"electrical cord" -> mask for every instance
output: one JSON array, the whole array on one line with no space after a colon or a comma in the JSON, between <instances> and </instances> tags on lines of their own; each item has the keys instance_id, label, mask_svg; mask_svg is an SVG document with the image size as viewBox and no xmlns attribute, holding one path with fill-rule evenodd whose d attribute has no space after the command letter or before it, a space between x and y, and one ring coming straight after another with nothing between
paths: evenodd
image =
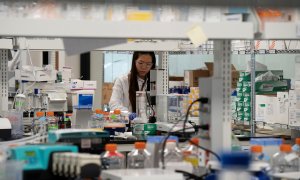
<instances>
[{"instance_id":1,"label":"electrical cord","mask_svg":"<svg viewBox=\"0 0 300 180\"><path fill-rule=\"evenodd\" d=\"M199 103L204 104L208 103L208 98L204 98L203 97L199 98L192 102L189 106L187 110L183 126L183 137L186 138L186 134L185 130L186 128L186 124L188 121L189 114L190 110L194 103L195 104L197 102L201 102Z\"/></svg>"}]
</instances>

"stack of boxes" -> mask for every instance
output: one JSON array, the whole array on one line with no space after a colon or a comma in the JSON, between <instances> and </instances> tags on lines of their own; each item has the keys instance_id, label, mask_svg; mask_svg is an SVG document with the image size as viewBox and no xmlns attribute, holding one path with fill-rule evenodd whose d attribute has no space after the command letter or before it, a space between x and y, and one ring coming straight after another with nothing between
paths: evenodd
<instances>
[{"instance_id":1,"label":"stack of boxes","mask_svg":"<svg viewBox=\"0 0 300 180\"><path fill-rule=\"evenodd\" d=\"M233 119L234 119L243 124L248 125L250 124L251 114L251 80L250 73L248 72L240 72L239 81L238 80L236 91L237 91L236 98L235 97L232 101Z\"/></svg>"},{"instance_id":2,"label":"stack of boxes","mask_svg":"<svg viewBox=\"0 0 300 180\"><path fill-rule=\"evenodd\" d=\"M198 99L199 98L200 90L199 92L199 87L190 87L190 91L188 101L188 106L194 101ZM194 106L192 106L190 111L192 112L191 115L197 117L199 116L199 102L197 102L192 105Z\"/></svg>"}]
</instances>

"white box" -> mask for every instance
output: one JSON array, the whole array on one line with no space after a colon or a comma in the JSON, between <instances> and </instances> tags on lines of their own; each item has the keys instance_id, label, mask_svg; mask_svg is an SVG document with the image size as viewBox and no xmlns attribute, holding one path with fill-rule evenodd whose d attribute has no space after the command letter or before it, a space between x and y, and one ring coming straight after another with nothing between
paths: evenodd
<instances>
[{"instance_id":1,"label":"white box","mask_svg":"<svg viewBox=\"0 0 300 180\"><path fill-rule=\"evenodd\" d=\"M300 89L298 85L298 88L297 87L297 83L299 86L300 82L299 83L300 79L300 57L298 54L295 58L295 89L296 89Z\"/></svg>"},{"instance_id":2,"label":"white box","mask_svg":"<svg viewBox=\"0 0 300 180\"><path fill-rule=\"evenodd\" d=\"M276 108L277 97L270 97L266 96L265 99L266 97L266 113L265 111L266 115L265 117L266 121L264 122L269 123L276 123L273 121L277 121L275 120L276 116L276 112L277 110Z\"/></svg>"},{"instance_id":3,"label":"white box","mask_svg":"<svg viewBox=\"0 0 300 180\"><path fill-rule=\"evenodd\" d=\"M70 87L71 85L70 89L73 90L83 89L84 83L82 80L76 79L72 79L71 82Z\"/></svg>"},{"instance_id":4,"label":"white box","mask_svg":"<svg viewBox=\"0 0 300 180\"><path fill-rule=\"evenodd\" d=\"M277 113L275 120L274 118L275 122L274 123L284 124L288 125L289 124L288 120L289 110L289 97L288 92L277 92L276 103L277 107L276 108L276 115Z\"/></svg>"},{"instance_id":5,"label":"white box","mask_svg":"<svg viewBox=\"0 0 300 180\"><path fill-rule=\"evenodd\" d=\"M295 90L290 90L289 93L289 107L292 108L296 108L297 103L297 99L296 92Z\"/></svg>"},{"instance_id":6,"label":"white box","mask_svg":"<svg viewBox=\"0 0 300 180\"><path fill-rule=\"evenodd\" d=\"M96 89L97 89L97 82L95 81L83 81L83 89L89 90Z\"/></svg>"},{"instance_id":7,"label":"white box","mask_svg":"<svg viewBox=\"0 0 300 180\"><path fill-rule=\"evenodd\" d=\"M255 120L261 122L266 122L266 111L267 107L266 102L267 101L266 96L262 95L256 95L256 107L255 116L256 114Z\"/></svg>"},{"instance_id":8,"label":"white box","mask_svg":"<svg viewBox=\"0 0 300 180\"><path fill-rule=\"evenodd\" d=\"M67 67L63 67L61 74L62 72L62 78L63 82L69 82L71 80L72 76L72 68Z\"/></svg>"},{"instance_id":9,"label":"white box","mask_svg":"<svg viewBox=\"0 0 300 180\"><path fill-rule=\"evenodd\" d=\"M300 126L300 110L298 109L290 108L289 111L289 125L292 126Z\"/></svg>"}]
</instances>

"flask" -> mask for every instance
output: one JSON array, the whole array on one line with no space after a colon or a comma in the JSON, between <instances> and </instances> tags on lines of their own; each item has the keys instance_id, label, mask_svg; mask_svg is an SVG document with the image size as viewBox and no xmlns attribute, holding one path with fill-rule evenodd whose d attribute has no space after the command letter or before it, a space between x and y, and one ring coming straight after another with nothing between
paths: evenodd
<instances>
[{"instance_id":1,"label":"flask","mask_svg":"<svg viewBox=\"0 0 300 180\"><path fill-rule=\"evenodd\" d=\"M124 163L125 158L123 154L118 152L117 149L117 144L106 144L105 147L105 152L101 154L101 164L103 169L120 169L124 168Z\"/></svg>"},{"instance_id":2,"label":"flask","mask_svg":"<svg viewBox=\"0 0 300 180\"><path fill-rule=\"evenodd\" d=\"M151 162L150 160L151 156L150 152L145 149L146 145L146 143L144 142L135 142L135 149L134 149L128 154L127 159L128 157L127 164L128 168L139 169L144 168L148 168L151 166Z\"/></svg>"}]
</instances>

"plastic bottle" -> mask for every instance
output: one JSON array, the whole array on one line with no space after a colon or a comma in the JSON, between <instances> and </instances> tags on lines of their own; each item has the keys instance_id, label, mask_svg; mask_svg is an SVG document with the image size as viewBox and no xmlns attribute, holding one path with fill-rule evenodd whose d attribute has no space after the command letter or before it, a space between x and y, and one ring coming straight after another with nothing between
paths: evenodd
<instances>
[{"instance_id":1,"label":"plastic bottle","mask_svg":"<svg viewBox=\"0 0 300 180\"><path fill-rule=\"evenodd\" d=\"M250 151L251 149L252 161L262 161L264 157L263 150L262 146L258 145L252 145Z\"/></svg>"},{"instance_id":2,"label":"plastic bottle","mask_svg":"<svg viewBox=\"0 0 300 180\"><path fill-rule=\"evenodd\" d=\"M65 124L63 116L59 116L61 117L58 117L58 128L61 129L65 129Z\"/></svg>"},{"instance_id":3,"label":"plastic bottle","mask_svg":"<svg viewBox=\"0 0 300 180\"><path fill-rule=\"evenodd\" d=\"M253 178L252 177L249 171L247 171L248 167L249 167L251 158L248 153L235 152L233 153L224 153L221 158L222 168L220 171L217 179L222 180L228 180L226 179L235 180L250 180Z\"/></svg>"},{"instance_id":4,"label":"plastic bottle","mask_svg":"<svg viewBox=\"0 0 300 180\"><path fill-rule=\"evenodd\" d=\"M111 116L111 120L112 118L113 122L120 123L121 121L121 110L119 109L115 109L112 115Z\"/></svg>"},{"instance_id":5,"label":"plastic bottle","mask_svg":"<svg viewBox=\"0 0 300 180\"><path fill-rule=\"evenodd\" d=\"M299 166L299 162L298 157L295 152L294 154L292 151L291 145L287 144L282 144L280 147L280 152L275 153L272 159L272 168L274 173L292 172L297 171L298 171Z\"/></svg>"},{"instance_id":6,"label":"plastic bottle","mask_svg":"<svg viewBox=\"0 0 300 180\"><path fill-rule=\"evenodd\" d=\"M43 128L41 123L43 123L42 120L40 122L40 118L44 117L44 112L38 111L37 113L36 111L36 116L33 120L32 125L32 132L33 134L37 134L39 132L39 128L41 130ZM45 122L45 117L44 120Z\"/></svg>"},{"instance_id":7,"label":"plastic bottle","mask_svg":"<svg viewBox=\"0 0 300 180\"><path fill-rule=\"evenodd\" d=\"M171 162L181 162L183 161L183 157L182 152L177 146L176 140L168 140L166 144L166 148L164 152L164 156L165 160L166 163Z\"/></svg>"},{"instance_id":8,"label":"plastic bottle","mask_svg":"<svg viewBox=\"0 0 300 180\"><path fill-rule=\"evenodd\" d=\"M58 128L58 121L56 117L54 116L54 112L47 112L47 117L46 117L48 124L48 131L51 130L57 130Z\"/></svg>"},{"instance_id":9,"label":"plastic bottle","mask_svg":"<svg viewBox=\"0 0 300 180\"><path fill-rule=\"evenodd\" d=\"M135 149L134 149L128 154L127 159L127 164L128 168L138 169L145 168L150 168L151 164L150 157L151 159L151 155L150 152L145 149L146 145L146 143L144 142L135 142Z\"/></svg>"},{"instance_id":10,"label":"plastic bottle","mask_svg":"<svg viewBox=\"0 0 300 180\"><path fill-rule=\"evenodd\" d=\"M65 128L68 128L66 129L71 128L71 121L70 116L71 118L72 114L66 114L66 117L64 123L65 121Z\"/></svg>"},{"instance_id":11,"label":"plastic bottle","mask_svg":"<svg viewBox=\"0 0 300 180\"><path fill-rule=\"evenodd\" d=\"M192 138L189 143L189 147L188 145L183 151L183 156L184 160L192 164L193 168L193 174L200 176L200 175L205 173L206 172L205 163L205 157L204 159L205 152L200 152L199 148L195 145L199 145L199 138ZM200 167L201 166L203 167Z\"/></svg>"},{"instance_id":12,"label":"plastic bottle","mask_svg":"<svg viewBox=\"0 0 300 180\"><path fill-rule=\"evenodd\" d=\"M92 115L91 118L88 123L88 127L91 128L102 128L103 130L104 122L102 111L101 109L96 109L95 112L96 113Z\"/></svg>"},{"instance_id":13,"label":"plastic bottle","mask_svg":"<svg viewBox=\"0 0 300 180\"><path fill-rule=\"evenodd\" d=\"M295 152L298 156L300 159L300 138L296 138L295 142L295 146L294 144L292 148L293 152Z\"/></svg>"},{"instance_id":14,"label":"plastic bottle","mask_svg":"<svg viewBox=\"0 0 300 180\"><path fill-rule=\"evenodd\" d=\"M123 154L118 152L117 149L117 145L115 144L106 144L105 147L105 151L102 155L101 153L101 164L103 169L120 169L124 168L125 161L125 158Z\"/></svg>"}]
</instances>

